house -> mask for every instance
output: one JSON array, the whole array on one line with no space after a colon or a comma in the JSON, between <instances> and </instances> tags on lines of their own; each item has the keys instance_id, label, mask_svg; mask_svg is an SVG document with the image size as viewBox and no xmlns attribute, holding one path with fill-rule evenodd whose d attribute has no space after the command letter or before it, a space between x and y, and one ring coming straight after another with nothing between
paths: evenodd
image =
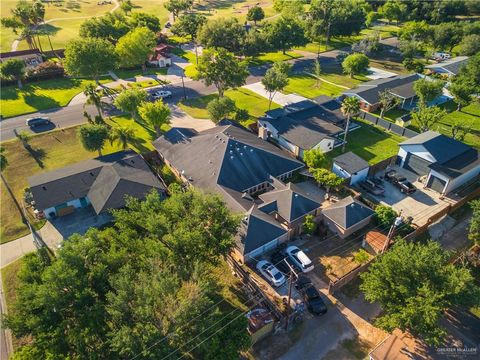
<instances>
[{"instance_id":1,"label":"house","mask_svg":"<svg viewBox=\"0 0 480 360\"><path fill-rule=\"evenodd\" d=\"M374 214L374 211L351 196L349 196L341 200L322 210L322 214L324 219L324 223L335 233L342 239L363 228L370 222Z\"/></svg>"},{"instance_id":2,"label":"house","mask_svg":"<svg viewBox=\"0 0 480 360\"><path fill-rule=\"evenodd\" d=\"M302 230L302 226L306 216L311 215L315 217L320 215L321 204L312 199L299 187L292 183L285 184L279 180L273 179L272 184L275 189L259 195L259 199L264 202L258 206L258 209L263 212L272 216L278 222L284 225L290 231L290 237L294 235L299 234Z\"/></svg>"},{"instance_id":3,"label":"house","mask_svg":"<svg viewBox=\"0 0 480 360\"><path fill-rule=\"evenodd\" d=\"M469 57L465 56L459 56L457 57L451 58L444 61L429 65L425 66L425 69L430 70L431 73L436 74L444 74L449 77L457 75L462 67L466 65L468 61Z\"/></svg>"},{"instance_id":4,"label":"house","mask_svg":"<svg viewBox=\"0 0 480 360\"><path fill-rule=\"evenodd\" d=\"M348 97L356 96L359 100L361 109L370 112L374 112L380 108L380 100L379 93L386 90L397 97L401 100L401 108L410 109L415 104L416 96L413 86L415 82L424 77L418 74L410 74L406 75L400 75L390 78L374 80L362 83L355 88L344 91L343 94Z\"/></svg>"},{"instance_id":5,"label":"house","mask_svg":"<svg viewBox=\"0 0 480 360\"><path fill-rule=\"evenodd\" d=\"M342 178L349 179L349 184L354 185L366 179L368 175L369 171L369 164L363 159L357 155L352 152L348 152L333 158L332 172Z\"/></svg>"},{"instance_id":6,"label":"house","mask_svg":"<svg viewBox=\"0 0 480 360\"><path fill-rule=\"evenodd\" d=\"M426 177L425 186L445 195L453 191L462 185L480 175L480 161L479 152L475 149L459 141L439 133L432 131L427 131L403 142L399 144L400 148L398 153L400 165L406 169L416 174L420 177Z\"/></svg>"},{"instance_id":7,"label":"house","mask_svg":"<svg viewBox=\"0 0 480 360\"><path fill-rule=\"evenodd\" d=\"M28 50L24 50L8 52L0 53L0 63L10 59L16 59L24 61L27 68L31 68L43 63L43 57L38 49L32 49Z\"/></svg>"},{"instance_id":8,"label":"house","mask_svg":"<svg viewBox=\"0 0 480 360\"><path fill-rule=\"evenodd\" d=\"M152 143L160 156L176 175L189 185L207 192L221 195L229 208L234 212L245 215L244 228L237 240L236 256L242 261L247 261L273 247L289 238L288 230L271 215L259 210L254 200L255 195L273 189L273 179L286 181L296 172L304 168L303 164L272 144L260 139L255 135L239 125L229 124L198 132L187 129L173 128Z\"/></svg>"},{"instance_id":9,"label":"house","mask_svg":"<svg viewBox=\"0 0 480 360\"><path fill-rule=\"evenodd\" d=\"M159 44L153 49L153 53L149 56L147 61L148 63L149 64L153 66L162 68L163 67L167 67L172 65L170 51L172 47L173 46L171 46L167 44Z\"/></svg>"},{"instance_id":10,"label":"house","mask_svg":"<svg viewBox=\"0 0 480 360\"><path fill-rule=\"evenodd\" d=\"M277 109L269 111L264 116L258 120L259 136L265 140L269 138L274 139L281 146L302 160L304 151L312 149L320 149L324 152L329 152L337 145L342 144L338 137L343 131L343 127L345 122L345 118L341 112L341 105L333 99L324 96L323 99L318 98L314 101L306 100L288 105L281 109Z\"/></svg>"},{"instance_id":11,"label":"house","mask_svg":"<svg viewBox=\"0 0 480 360\"><path fill-rule=\"evenodd\" d=\"M79 208L83 208L91 205L96 213L99 214L110 209L121 208L125 206L125 196L131 196L141 199L154 188L164 194L165 188L161 182L151 171L148 165L140 155L130 150L114 153L78 163L52 171L43 173L29 177L28 180L35 204L36 209L43 212L47 218L69 214Z\"/></svg>"}]
</instances>

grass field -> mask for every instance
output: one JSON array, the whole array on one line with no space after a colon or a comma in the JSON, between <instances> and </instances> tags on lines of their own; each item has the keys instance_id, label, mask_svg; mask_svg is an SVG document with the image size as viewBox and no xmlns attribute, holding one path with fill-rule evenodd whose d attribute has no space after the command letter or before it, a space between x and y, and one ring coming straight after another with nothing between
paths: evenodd
<instances>
[{"instance_id":1,"label":"grass field","mask_svg":"<svg viewBox=\"0 0 480 360\"><path fill-rule=\"evenodd\" d=\"M24 188L28 186L27 178L37 173L55 169L97 156L97 152L90 152L85 150L80 143L77 136L77 126L33 136L29 142L34 150L33 155L24 148L19 140L13 140L2 143L9 165L4 172L5 177L18 201L22 200ZM0 235L0 242L6 242L27 234L26 226L21 222L20 215L2 182L1 191L1 209L0 214L2 219ZM130 147L140 153L153 150L151 143L156 137L155 132L150 127L135 122L127 117L115 117L108 121L109 125L129 127L134 128L136 139ZM106 154L121 150L116 143L112 145L107 141L102 153ZM168 125L162 129L168 131Z\"/></svg>"},{"instance_id":2,"label":"grass field","mask_svg":"<svg viewBox=\"0 0 480 360\"><path fill-rule=\"evenodd\" d=\"M346 152L351 151L370 163L371 164L377 163L398 153L398 143L399 143L406 139L391 133L387 133L380 129L362 122L360 128L350 132L347 138ZM335 157L342 154L341 147L328 153L328 156L333 159Z\"/></svg>"},{"instance_id":3,"label":"grass field","mask_svg":"<svg viewBox=\"0 0 480 360\"><path fill-rule=\"evenodd\" d=\"M281 61L285 61L295 59L302 57L302 55L292 51L288 51L284 55L282 51L263 53L258 56L254 58L247 58L248 66L259 66L276 62Z\"/></svg>"},{"instance_id":4,"label":"grass field","mask_svg":"<svg viewBox=\"0 0 480 360\"><path fill-rule=\"evenodd\" d=\"M327 95L325 96L335 97L340 95L344 89L334 85L321 81L319 83L318 88L316 85L318 80L309 75L294 75L289 78L289 83L283 92L287 94L294 93L309 98L314 98L321 95Z\"/></svg>"},{"instance_id":5,"label":"grass field","mask_svg":"<svg viewBox=\"0 0 480 360\"><path fill-rule=\"evenodd\" d=\"M256 120L256 118L263 115L268 109L268 100L261 96L247 89L241 88L235 90L228 90L224 95L235 101L236 107L249 111L250 119L242 125L247 125ZM186 113L195 118L202 119L208 119L209 115L206 108L209 102L217 97L216 93L198 98L189 99L180 103L179 105ZM278 108L278 104L272 102L271 109Z\"/></svg>"},{"instance_id":6,"label":"grass field","mask_svg":"<svg viewBox=\"0 0 480 360\"><path fill-rule=\"evenodd\" d=\"M432 129L448 136L452 136L451 127L454 122L459 122L462 124L470 126L472 130L467 133L463 142L476 148L480 149L480 105L477 101L465 107L461 111L457 111L457 105L452 101L449 102L444 104L441 107L447 110L448 114ZM412 129L419 131L416 123L412 122Z\"/></svg>"},{"instance_id":7,"label":"grass field","mask_svg":"<svg viewBox=\"0 0 480 360\"><path fill-rule=\"evenodd\" d=\"M6 86L1 88L0 101L1 115L4 117L9 117L31 112L63 106L67 105L74 96L83 91L86 85L93 82L93 80L61 78L59 79L53 79L36 82L26 83L21 91L17 86ZM106 77L101 80L102 83L113 81L110 77Z\"/></svg>"}]
</instances>

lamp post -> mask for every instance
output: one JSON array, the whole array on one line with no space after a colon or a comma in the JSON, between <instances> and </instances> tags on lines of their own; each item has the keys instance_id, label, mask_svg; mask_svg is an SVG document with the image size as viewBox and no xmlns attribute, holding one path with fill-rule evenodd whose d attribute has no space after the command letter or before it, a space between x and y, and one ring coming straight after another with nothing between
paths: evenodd
<instances>
[{"instance_id":1,"label":"lamp post","mask_svg":"<svg viewBox=\"0 0 480 360\"><path fill-rule=\"evenodd\" d=\"M181 77L182 81L183 93L183 98L185 101L187 97L186 95L186 91L184 81L184 71L185 70L181 69Z\"/></svg>"}]
</instances>

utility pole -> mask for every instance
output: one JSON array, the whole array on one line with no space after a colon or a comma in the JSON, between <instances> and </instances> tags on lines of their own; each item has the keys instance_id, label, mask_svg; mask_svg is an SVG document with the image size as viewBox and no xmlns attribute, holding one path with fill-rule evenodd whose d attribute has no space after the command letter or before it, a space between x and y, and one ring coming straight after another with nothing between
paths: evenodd
<instances>
[{"instance_id":1,"label":"utility pole","mask_svg":"<svg viewBox=\"0 0 480 360\"><path fill-rule=\"evenodd\" d=\"M287 314L285 326L285 330L288 330L289 319L291 310L291 306L290 304L291 300L291 296L293 279L293 275L297 275L296 274L294 270L285 258L284 259L284 260L289 268L290 268L289 285L288 290L288 295L287 310Z\"/></svg>"},{"instance_id":2,"label":"utility pole","mask_svg":"<svg viewBox=\"0 0 480 360\"><path fill-rule=\"evenodd\" d=\"M184 81L184 71L182 68L181 72L181 76L183 89L184 100L186 100L187 96L186 98L186 91Z\"/></svg>"},{"instance_id":3,"label":"utility pole","mask_svg":"<svg viewBox=\"0 0 480 360\"><path fill-rule=\"evenodd\" d=\"M387 250L391 240L393 237L395 233L396 228L402 224L403 220L401 216L401 211L399 215L400 216L397 216L388 233L382 252L383 253Z\"/></svg>"}]
</instances>

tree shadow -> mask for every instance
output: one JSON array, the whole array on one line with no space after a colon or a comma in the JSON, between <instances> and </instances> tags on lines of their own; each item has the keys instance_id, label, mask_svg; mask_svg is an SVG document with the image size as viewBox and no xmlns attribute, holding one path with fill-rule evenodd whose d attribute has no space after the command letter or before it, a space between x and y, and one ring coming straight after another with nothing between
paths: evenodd
<instances>
[{"instance_id":1,"label":"tree shadow","mask_svg":"<svg viewBox=\"0 0 480 360\"><path fill-rule=\"evenodd\" d=\"M3 86L3 84L2 83L0 95L1 95L1 100L16 100L20 98L19 94L22 90L18 88L18 86L17 85L13 85Z\"/></svg>"},{"instance_id":2,"label":"tree shadow","mask_svg":"<svg viewBox=\"0 0 480 360\"><path fill-rule=\"evenodd\" d=\"M60 103L54 99L50 97L44 95L34 94L33 92L29 92L25 94L24 95L24 100L26 104L38 110L53 108L60 107Z\"/></svg>"},{"instance_id":3,"label":"tree shadow","mask_svg":"<svg viewBox=\"0 0 480 360\"><path fill-rule=\"evenodd\" d=\"M43 24L38 27L39 32L40 30L41 34L43 34L51 36L55 36L61 28L53 25L51 24Z\"/></svg>"},{"instance_id":4,"label":"tree shadow","mask_svg":"<svg viewBox=\"0 0 480 360\"><path fill-rule=\"evenodd\" d=\"M65 6L68 10L76 12L80 12L81 8L81 4L76 0L68 0Z\"/></svg>"},{"instance_id":5,"label":"tree shadow","mask_svg":"<svg viewBox=\"0 0 480 360\"><path fill-rule=\"evenodd\" d=\"M26 147L27 152L28 150L30 156L34 159L39 167L43 169L44 167L43 159L45 158L46 154L45 150L41 149L34 149L29 145L27 146Z\"/></svg>"}]
</instances>

